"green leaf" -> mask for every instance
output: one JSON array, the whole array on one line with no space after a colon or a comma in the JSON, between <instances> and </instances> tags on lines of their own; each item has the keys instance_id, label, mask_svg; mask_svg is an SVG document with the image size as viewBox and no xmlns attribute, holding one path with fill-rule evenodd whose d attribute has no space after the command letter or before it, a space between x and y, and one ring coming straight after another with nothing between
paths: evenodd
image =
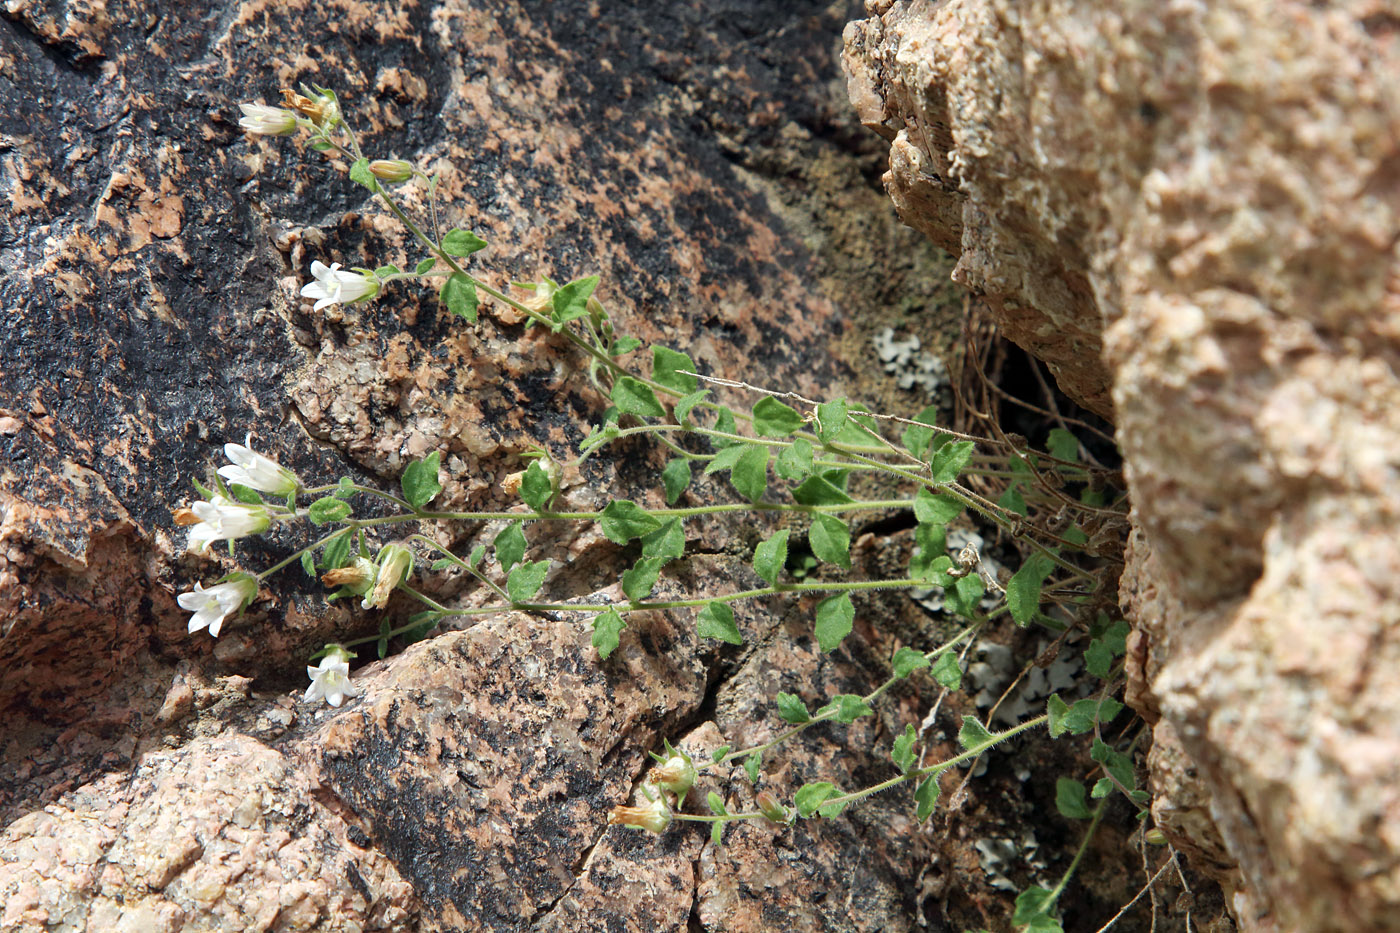
<instances>
[{"instance_id":1,"label":"green leaf","mask_svg":"<svg viewBox=\"0 0 1400 933\"><path fill-rule=\"evenodd\" d=\"M802 427L804 422L800 413L772 396L765 396L756 403L752 410L754 431L761 436L777 438L788 436Z\"/></svg>"},{"instance_id":2,"label":"green leaf","mask_svg":"<svg viewBox=\"0 0 1400 933\"><path fill-rule=\"evenodd\" d=\"M437 263L437 259L433 257L429 257L419 262L415 268L415 275L423 275L432 270Z\"/></svg>"},{"instance_id":3,"label":"green leaf","mask_svg":"<svg viewBox=\"0 0 1400 933\"><path fill-rule=\"evenodd\" d=\"M260 505L264 503L262 496L255 490L243 484L233 483L229 490L234 499L245 504L254 505Z\"/></svg>"},{"instance_id":4,"label":"green leaf","mask_svg":"<svg viewBox=\"0 0 1400 933\"><path fill-rule=\"evenodd\" d=\"M300 561L302 568L309 578L316 578L316 566L312 551L309 549L301 553Z\"/></svg>"},{"instance_id":5,"label":"green leaf","mask_svg":"<svg viewBox=\"0 0 1400 933\"><path fill-rule=\"evenodd\" d=\"M809 506L847 504L854 501L845 491L831 481L830 473L812 475L790 491L793 499L800 504Z\"/></svg>"},{"instance_id":6,"label":"green leaf","mask_svg":"<svg viewBox=\"0 0 1400 933\"><path fill-rule=\"evenodd\" d=\"M469 255L486 247L487 243L475 234L471 232L458 229L453 229L444 236L441 244L443 252L453 256L464 257Z\"/></svg>"},{"instance_id":7,"label":"green leaf","mask_svg":"<svg viewBox=\"0 0 1400 933\"><path fill-rule=\"evenodd\" d=\"M815 513L809 532L809 540L813 553L821 560L849 569L851 565L849 553L850 539L850 529L846 522L833 515L822 513Z\"/></svg>"},{"instance_id":8,"label":"green leaf","mask_svg":"<svg viewBox=\"0 0 1400 933\"><path fill-rule=\"evenodd\" d=\"M892 660L892 675L897 678L903 678L915 671L929 666L930 662L924 653L906 646L898 649Z\"/></svg>"},{"instance_id":9,"label":"green leaf","mask_svg":"<svg viewBox=\"0 0 1400 933\"><path fill-rule=\"evenodd\" d=\"M1090 674L1103 679L1108 679L1112 671L1114 655L1111 649L1102 640L1093 640L1085 651L1084 656L1086 668Z\"/></svg>"},{"instance_id":10,"label":"green leaf","mask_svg":"<svg viewBox=\"0 0 1400 933\"><path fill-rule=\"evenodd\" d=\"M945 527L941 525L920 524L915 527L914 537L916 546L910 560L910 577L920 580L940 579L952 566L952 559L947 555Z\"/></svg>"},{"instance_id":11,"label":"green leaf","mask_svg":"<svg viewBox=\"0 0 1400 933\"><path fill-rule=\"evenodd\" d=\"M1131 759L1100 740L1096 738L1091 748L1091 758L1103 765L1107 773L1125 788L1130 790L1136 787L1135 771Z\"/></svg>"},{"instance_id":12,"label":"green leaf","mask_svg":"<svg viewBox=\"0 0 1400 933\"><path fill-rule=\"evenodd\" d=\"M586 316L588 300L594 291L599 281L599 277L596 275L574 280L555 290L551 296L552 313L551 317L554 322L554 332L558 331L564 323Z\"/></svg>"},{"instance_id":13,"label":"green leaf","mask_svg":"<svg viewBox=\"0 0 1400 933\"><path fill-rule=\"evenodd\" d=\"M513 522L495 536L493 544L497 559L504 571L509 572L523 557L527 547L526 539L523 533L522 523Z\"/></svg>"},{"instance_id":14,"label":"green leaf","mask_svg":"<svg viewBox=\"0 0 1400 933\"><path fill-rule=\"evenodd\" d=\"M723 761L733 747L730 745L723 745L712 752L712 762L717 764Z\"/></svg>"},{"instance_id":15,"label":"green leaf","mask_svg":"<svg viewBox=\"0 0 1400 933\"><path fill-rule=\"evenodd\" d=\"M811 721L811 716L804 702L797 695L782 692L776 694L776 703L780 718L787 723L797 725Z\"/></svg>"},{"instance_id":16,"label":"green leaf","mask_svg":"<svg viewBox=\"0 0 1400 933\"><path fill-rule=\"evenodd\" d=\"M673 413L677 422L683 424L687 421L693 408L710 394L710 390L701 390L684 396L676 401L673 406Z\"/></svg>"},{"instance_id":17,"label":"green leaf","mask_svg":"<svg viewBox=\"0 0 1400 933\"><path fill-rule=\"evenodd\" d=\"M621 632L626 624L620 614L614 609L610 609L596 616L593 621L591 642L594 648L598 650L600 658L607 659L618 646Z\"/></svg>"},{"instance_id":18,"label":"green leaf","mask_svg":"<svg viewBox=\"0 0 1400 933\"><path fill-rule=\"evenodd\" d=\"M962 441L944 445L935 452L931 461L932 479L938 483L950 483L955 481L971 459L975 446L973 441Z\"/></svg>"},{"instance_id":19,"label":"green leaf","mask_svg":"<svg viewBox=\"0 0 1400 933\"><path fill-rule=\"evenodd\" d=\"M814 782L803 785L795 794L794 801L799 814L804 818L810 818L824 802L838 793L837 789L831 782Z\"/></svg>"},{"instance_id":20,"label":"green leaf","mask_svg":"<svg viewBox=\"0 0 1400 933\"><path fill-rule=\"evenodd\" d=\"M317 500L311 504L308 510L308 517L312 523L318 526L343 520L351 514L351 506L343 500L328 496Z\"/></svg>"},{"instance_id":21,"label":"green leaf","mask_svg":"<svg viewBox=\"0 0 1400 933\"><path fill-rule=\"evenodd\" d=\"M749 449L748 445L741 443L737 443L722 449L710 459L704 470L705 475L727 470L731 470L738 461Z\"/></svg>"},{"instance_id":22,"label":"green leaf","mask_svg":"<svg viewBox=\"0 0 1400 933\"><path fill-rule=\"evenodd\" d=\"M847 399L839 398L817 406L817 433L820 440L824 443L832 443L839 435L845 426L848 410Z\"/></svg>"},{"instance_id":23,"label":"green leaf","mask_svg":"<svg viewBox=\"0 0 1400 933\"><path fill-rule=\"evenodd\" d=\"M771 455L766 446L748 445L730 471L730 481L735 490L751 501L758 502L762 497L767 485L767 466Z\"/></svg>"},{"instance_id":24,"label":"green leaf","mask_svg":"<svg viewBox=\"0 0 1400 933\"><path fill-rule=\"evenodd\" d=\"M1055 568L1055 564L1048 555L1038 552L1029 557L1009 580L1006 586L1006 601L1011 615L1016 624L1022 626L1028 625L1034 618L1039 609L1041 588L1044 582Z\"/></svg>"},{"instance_id":25,"label":"green leaf","mask_svg":"<svg viewBox=\"0 0 1400 933\"><path fill-rule=\"evenodd\" d=\"M375 275L382 279L387 278L391 275L401 274L401 270L395 265L390 264L378 267L374 271Z\"/></svg>"},{"instance_id":26,"label":"green leaf","mask_svg":"<svg viewBox=\"0 0 1400 933\"><path fill-rule=\"evenodd\" d=\"M820 649L825 653L836 649L853 628L854 610L850 597L844 592L824 600L817 605L816 619L814 630Z\"/></svg>"},{"instance_id":27,"label":"green leaf","mask_svg":"<svg viewBox=\"0 0 1400 933\"><path fill-rule=\"evenodd\" d=\"M667 561L667 558L657 557L643 557L630 569L624 572L621 579L621 586L626 597L633 602L638 602L649 596L658 581L661 569Z\"/></svg>"},{"instance_id":28,"label":"green leaf","mask_svg":"<svg viewBox=\"0 0 1400 933\"><path fill-rule=\"evenodd\" d=\"M440 299L452 314L462 317L473 323L477 322L479 301L475 283L465 275L454 273L442 285L439 295Z\"/></svg>"},{"instance_id":29,"label":"green leaf","mask_svg":"<svg viewBox=\"0 0 1400 933\"><path fill-rule=\"evenodd\" d=\"M958 657L951 651L947 651L939 656L933 667L932 674L935 680L942 686L951 690L957 690L961 687L962 672Z\"/></svg>"},{"instance_id":30,"label":"green leaf","mask_svg":"<svg viewBox=\"0 0 1400 933\"><path fill-rule=\"evenodd\" d=\"M336 490L332 493L335 497L348 500L357 494L353 481L349 476L342 476L338 482Z\"/></svg>"},{"instance_id":31,"label":"green leaf","mask_svg":"<svg viewBox=\"0 0 1400 933\"><path fill-rule=\"evenodd\" d=\"M992 739L992 735L974 716L963 716L963 723L958 736L960 745L967 751L983 745Z\"/></svg>"},{"instance_id":32,"label":"green leaf","mask_svg":"<svg viewBox=\"0 0 1400 933\"><path fill-rule=\"evenodd\" d=\"M1105 726L1111 723L1123 708L1123 704L1111 697L1095 698L1091 697L1076 701L1071 708L1070 721L1076 725L1082 720L1089 722L1089 728L1078 730L1070 729L1077 733L1090 731L1095 722Z\"/></svg>"},{"instance_id":33,"label":"green leaf","mask_svg":"<svg viewBox=\"0 0 1400 933\"><path fill-rule=\"evenodd\" d=\"M534 459L527 466L521 481L520 492L522 500L534 510L540 512L545 509L554 493L554 487L548 471L542 459Z\"/></svg>"},{"instance_id":34,"label":"green leaf","mask_svg":"<svg viewBox=\"0 0 1400 933\"><path fill-rule=\"evenodd\" d=\"M1039 921L1047 919L1046 915L1053 906L1053 892L1042 887L1030 887L1016 898L1012 921L1015 925L1031 925L1031 933L1042 933L1042 929L1032 925ZM1053 921L1058 928L1058 923Z\"/></svg>"},{"instance_id":35,"label":"green leaf","mask_svg":"<svg viewBox=\"0 0 1400 933\"><path fill-rule=\"evenodd\" d=\"M676 458L669 461L662 472L662 482L665 493L665 499L668 506L673 506L692 481L692 474L690 460L683 458Z\"/></svg>"},{"instance_id":36,"label":"green leaf","mask_svg":"<svg viewBox=\"0 0 1400 933\"><path fill-rule=\"evenodd\" d=\"M697 617L697 633L700 637L713 639L740 646L744 640L736 625L732 609L725 603L713 601L702 608Z\"/></svg>"},{"instance_id":37,"label":"green leaf","mask_svg":"<svg viewBox=\"0 0 1400 933\"><path fill-rule=\"evenodd\" d=\"M349 533L339 535L326 543L322 552L322 568L327 570L339 568L346 565L349 561L352 537Z\"/></svg>"},{"instance_id":38,"label":"green leaf","mask_svg":"<svg viewBox=\"0 0 1400 933\"><path fill-rule=\"evenodd\" d=\"M1105 777L1097 780L1091 790L1090 796L1095 799L1101 799L1115 792L1116 787L1110 778Z\"/></svg>"},{"instance_id":39,"label":"green leaf","mask_svg":"<svg viewBox=\"0 0 1400 933\"><path fill-rule=\"evenodd\" d=\"M308 147L316 151L324 152L334 148L331 142L324 140L316 140L308 144Z\"/></svg>"},{"instance_id":40,"label":"green leaf","mask_svg":"<svg viewBox=\"0 0 1400 933\"><path fill-rule=\"evenodd\" d=\"M655 531L642 536L643 550L643 557L669 560L683 557L685 547L685 537L681 518L671 518Z\"/></svg>"},{"instance_id":41,"label":"green leaf","mask_svg":"<svg viewBox=\"0 0 1400 933\"><path fill-rule=\"evenodd\" d=\"M824 803L817 808L817 812L822 818L829 819L834 819L840 815L848 805L849 801L838 801L836 802Z\"/></svg>"},{"instance_id":42,"label":"green leaf","mask_svg":"<svg viewBox=\"0 0 1400 933\"><path fill-rule=\"evenodd\" d=\"M728 812L721 797L714 791L707 792L707 804L709 809L712 814L721 816L728 815Z\"/></svg>"},{"instance_id":43,"label":"green leaf","mask_svg":"<svg viewBox=\"0 0 1400 933\"><path fill-rule=\"evenodd\" d=\"M1071 709L1058 694L1052 694L1048 701L1048 731L1052 738L1057 738L1068 731L1069 727L1067 722Z\"/></svg>"},{"instance_id":44,"label":"green leaf","mask_svg":"<svg viewBox=\"0 0 1400 933\"><path fill-rule=\"evenodd\" d=\"M652 345L653 358L652 381L685 395L696 392L699 385L695 376L682 374L679 369L694 373L698 371L692 359L687 355L659 345Z\"/></svg>"},{"instance_id":45,"label":"green leaf","mask_svg":"<svg viewBox=\"0 0 1400 933\"><path fill-rule=\"evenodd\" d=\"M837 722L849 724L857 719L867 715L873 715L873 710L863 698L857 695L849 694L841 694L832 698L830 702L817 711L816 716L820 719L830 712Z\"/></svg>"},{"instance_id":46,"label":"green leaf","mask_svg":"<svg viewBox=\"0 0 1400 933\"><path fill-rule=\"evenodd\" d=\"M621 376L613 386L610 400L623 412L643 417L662 417L665 411L650 388L643 383L629 376Z\"/></svg>"},{"instance_id":47,"label":"green leaf","mask_svg":"<svg viewBox=\"0 0 1400 933\"><path fill-rule=\"evenodd\" d=\"M392 629L386 617L381 623L376 646L378 656L381 660L387 655L389 638L392 633Z\"/></svg>"},{"instance_id":48,"label":"green leaf","mask_svg":"<svg viewBox=\"0 0 1400 933\"><path fill-rule=\"evenodd\" d=\"M722 839L725 822L718 821L711 824L710 836L712 845L717 848L722 846Z\"/></svg>"},{"instance_id":49,"label":"green leaf","mask_svg":"<svg viewBox=\"0 0 1400 933\"><path fill-rule=\"evenodd\" d=\"M425 639L437 626L440 620L433 609L416 614L408 620L408 627L400 632L400 636L406 644L411 644Z\"/></svg>"},{"instance_id":50,"label":"green leaf","mask_svg":"<svg viewBox=\"0 0 1400 933\"><path fill-rule=\"evenodd\" d=\"M974 572L956 580L951 587L945 587L945 604L948 610L970 620L975 620L980 602L985 592L985 585L978 573Z\"/></svg>"},{"instance_id":51,"label":"green leaf","mask_svg":"<svg viewBox=\"0 0 1400 933\"><path fill-rule=\"evenodd\" d=\"M759 776L761 764L761 753L755 752L747 757L744 762L744 769L751 783L757 783Z\"/></svg>"},{"instance_id":52,"label":"green leaf","mask_svg":"<svg viewBox=\"0 0 1400 933\"><path fill-rule=\"evenodd\" d=\"M813 469L813 447L809 441L800 438L781 450L775 462L775 472L781 477L789 482L799 482L807 477Z\"/></svg>"},{"instance_id":53,"label":"green leaf","mask_svg":"<svg viewBox=\"0 0 1400 933\"><path fill-rule=\"evenodd\" d=\"M1086 819L1092 817L1092 812L1087 803L1086 788L1080 781L1065 777L1059 777L1056 782L1056 806L1061 815L1071 819Z\"/></svg>"},{"instance_id":54,"label":"green leaf","mask_svg":"<svg viewBox=\"0 0 1400 933\"><path fill-rule=\"evenodd\" d=\"M1115 656L1123 654L1126 649L1126 642L1130 629L1129 622L1120 618L1108 623L1106 614L1100 612L1100 620L1096 628L1103 627L1095 635L1096 640L1102 640Z\"/></svg>"},{"instance_id":55,"label":"green leaf","mask_svg":"<svg viewBox=\"0 0 1400 933\"><path fill-rule=\"evenodd\" d=\"M962 513L964 504L951 496L933 492L925 487L919 489L914 502L915 515L918 522L936 525L945 525Z\"/></svg>"},{"instance_id":56,"label":"green leaf","mask_svg":"<svg viewBox=\"0 0 1400 933\"><path fill-rule=\"evenodd\" d=\"M997 501L998 506L1008 511L1023 517L1027 516L1028 509L1018 484L1008 488Z\"/></svg>"},{"instance_id":57,"label":"green leaf","mask_svg":"<svg viewBox=\"0 0 1400 933\"><path fill-rule=\"evenodd\" d=\"M615 544L624 545L634 538L638 538L660 528L662 524L659 520L644 509L629 500L611 500L601 513L599 523L605 536Z\"/></svg>"},{"instance_id":58,"label":"green leaf","mask_svg":"<svg viewBox=\"0 0 1400 933\"><path fill-rule=\"evenodd\" d=\"M1118 619L1104 629L1100 635L1092 639L1089 647L1085 652L1086 667L1091 674L1106 679L1110 676L1114 658L1124 653L1126 649L1126 637L1130 630L1129 624L1124 620Z\"/></svg>"},{"instance_id":59,"label":"green leaf","mask_svg":"<svg viewBox=\"0 0 1400 933\"><path fill-rule=\"evenodd\" d=\"M435 450L422 459L411 462L405 468L401 478L401 487L405 498L415 509L420 509L433 499L441 491L442 487L438 479L438 473L440 461L440 452Z\"/></svg>"},{"instance_id":60,"label":"green leaf","mask_svg":"<svg viewBox=\"0 0 1400 933\"><path fill-rule=\"evenodd\" d=\"M1078 460L1079 446L1078 438L1072 433L1065 429L1056 427L1050 431L1047 441L1047 450L1052 456L1065 461L1074 462Z\"/></svg>"},{"instance_id":61,"label":"green leaf","mask_svg":"<svg viewBox=\"0 0 1400 933\"><path fill-rule=\"evenodd\" d=\"M546 559L538 561L520 563L511 570L507 578L506 589L508 596L513 603L529 602L539 592L550 569L550 561Z\"/></svg>"},{"instance_id":62,"label":"green leaf","mask_svg":"<svg viewBox=\"0 0 1400 933\"><path fill-rule=\"evenodd\" d=\"M737 434L737 428L733 413L729 408L721 406L713 430L725 434ZM712 447L716 450L722 450L740 442L724 438L710 437L709 440Z\"/></svg>"},{"instance_id":63,"label":"green leaf","mask_svg":"<svg viewBox=\"0 0 1400 933\"><path fill-rule=\"evenodd\" d=\"M906 772L914 765L916 758L914 751L914 745L917 740L917 732L912 724L907 724L904 733L894 739L891 754L892 759L902 773Z\"/></svg>"},{"instance_id":64,"label":"green leaf","mask_svg":"<svg viewBox=\"0 0 1400 933\"><path fill-rule=\"evenodd\" d=\"M786 564L788 549L789 530L784 529L776 533L756 547L753 560L753 567L756 573L771 586L776 584L779 575Z\"/></svg>"},{"instance_id":65,"label":"green leaf","mask_svg":"<svg viewBox=\"0 0 1400 933\"><path fill-rule=\"evenodd\" d=\"M921 823L927 819L935 809L940 791L937 772L929 776L920 782L915 792L916 810L916 820Z\"/></svg>"},{"instance_id":66,"label":"green leaf","mask_svg":"<svg viewBox=\"0 0 1400 933\"><path fill-rule=\"evenodd\" d=\"M908 451L921 461L927 459L935 432L933 426L937 424L938 409L936 405L929 405L913 419L922 425L909 425L904 431L902 437L903 444Z\"/></svg>"},{"instance_id":67,"label":"green leaf","mask_svg":"<svg viewBox=\"0 0 1400 933\"><path fill-rule=\"evenodd\" d=\"M875 421L867 415L863 414L864 409L857 404L849 405L847 418L842 428L832 442L839 445L862 446L869 445L875 442L867 431L873 431L878 434Z\"/></svg>"},{"instance_id":68,"label":"green leaf","mask_svg":"<svg viewBox=\"0 0 1400 933\"><path fill-rule=\"evenodd\" d=\"M609 354L613 357L618 357L631 352L641 347L643 342L639 339L630 335L618 338L609 350Z\"/></svg>"},{"instance_id":69,"label":"green leaf","mask_svg":"<svg viewBox=\"0 0 1400 933\"><path fill-rule=\"evenodd\" d=\"M369 160L365 158L359 158L350 167L349 176L352 181L366 188L373 193L379 190L377 180L369 170Z\"/></svg>"},{"instance_id":70,"label":"green leaf","mask_svg":"<svg viewBox=\"0 0 1400 933\"><path fill-rule=\"evenodd\" d=\"M486 550L485 545L478 545L473 548L468 557L467 561L468 565L474 568L478 566L484 558Z\"/></svg>"}]
</instances>

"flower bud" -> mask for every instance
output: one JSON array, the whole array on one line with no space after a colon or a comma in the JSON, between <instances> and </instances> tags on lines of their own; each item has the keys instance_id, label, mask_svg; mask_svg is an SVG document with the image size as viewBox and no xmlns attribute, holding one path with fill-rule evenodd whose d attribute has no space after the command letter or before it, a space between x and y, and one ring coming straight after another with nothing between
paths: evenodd
<instances>
[{"instance_id":1,"label":"flower bud","mask_svg":"<svg viewBox=\"0 0 1400 933\"><path fill-rule=\"evenodd\" d=\"M374 160L369 163L369 171L379 180L388 183L401 183L409 180L415 175L413 167L409 162L402 160Z\"/></svg>"},{"instance_id":2,"label":"flower bud","mask_svg":"<svg viewBox=\"0 0 1400 933\"><path fill-rule=\"evenodd\" d=\"M532 289L533 295L529 298L524 300L520 303L530 309L543 314L548 314L552 309L552 298L554 293L558 288L557 284L545 276L541 282L522 285L521 287Z\"/></svg>"},{"instance_id":3,"label":"flower bud","mask_svg":"<svg viewBox=\"0 0 1400 933\"><path fill-rule=\"evenodd\" d=\"M501 484L502 491L508 496L514 496L518 494L524 477L524 471L517 471L506 476L502 479Z\"/></svg>"},{"instance_id":4,"label":"flower bud","mask_svg":"<svg viewBox=\"0 0 1400 933\"><path fill-rule=\"evenodd\" d=\"M190 511L197 520L193 525L189 536L188 549L193 552L203 553L213 541L232 540L262 533L271 525L271 517L265 508L233 501L222 495L215 494L208 502L195 502ZM177 520L187 522L188 516L177 515Z\"/></svg>"},{"instance_id":5,"label":"flower bud","mask_svg":"<svg viewBox=\"0 0 1400 933\"><path fill-rule=\"evenodd\" d=\"M251 449L251 434L243 445L229 443L225 445L225 453L232 464L219 468L218 474L230 484L240 484L258 491L285 497L296 491L302 484L293 472Z\"/></svg>"},{"instance_id":6,"label":"flower bud","mask_svg":"<svg viewBox=\"0 0 1400 933\"><path fill-rule=\"evenodd\" d=\"M286 89L282 91L286 105L312 122L315 126L324 131L332 129L340 123L340 108L333 94L327 92L313 91L303 85L303 90L315 96L308 96Z\"/></svg>"},{"instance_id":7,"label":"flower bud","mask_svg":"<svg viewBox=\"0 0 1400 933\"><path fill-rule=\"evenodd\" d=\"M1145 842L1151 845L1166 845L1169 841L1167 836L1161 829L1153 828L1145 832L1143 837Z\"/></svg>"},{"instance_id":8,"label":"flower bud","mask_svg":"<svg viewBox=\"0 0 1400 933\"><path fill-rule=\"evenodd\" d=\"M386 605L392 590L401 584L413 569L413 558L411 552L399 545L390 544L381 549L377 562L378 566L376 580L371 592L362 602L362 609L382 608Z\"/></svg>"},{"instance_id":9,"label":"flower bud","mask_svg":"<svg viewBox=\"0 0 1400 933\"><path fill-rule=\"evenodd\" d=\"M353 563L348 566L329 570L320 577L326 587L344 587L356 595L364 596L372 587L376 580L378 568L372 561L358 556Z\"/></svg>"},{"instance_id":10,"label":"flower bud","mask_svg":"<svg viewBox=\"0 0 1400 933\"><path fill-rule=\"evenodd\" d=\"M609 813L609 825L619 824L632 828L645 830L659 835L666 830L673 818L669 808L663 799L659 798L642 806L617 806Z\"/></svg>"},{"instance_id":11,"label":"flower bud","mask_svg":"<svg viewBox=\"0 0 1400 933\"><path fill-rule=\"evenodd\" d=\"M239 104L244 116L239 121L240 128L248 132L264 135L290 135L296 133L298 128L296 115L289 110L257 104Z\"/></svg>"},{"instance_id":12,"label":"flower bud","mask_svg":"<svg viewBox=\"0 0 1400 933\"><path fill-rule=\"evenodd\" d=\"M790 818L787 809L777 802L776 798L769 791L762 791L755 797L755 804L767 820L779 824L787 824Z\"/></svg>"},{"instance_id":13,"label":"flower bud","mask_svg":"<svg viewBox=\"0 0 1400 933\"><path fill-rule=\"evenodd\" d=\"M648 776L648 782L676 795L677 800L683 800L695 782L698 773L689 756L681 752L675 752Z\"/></svg>"}]
</instances>

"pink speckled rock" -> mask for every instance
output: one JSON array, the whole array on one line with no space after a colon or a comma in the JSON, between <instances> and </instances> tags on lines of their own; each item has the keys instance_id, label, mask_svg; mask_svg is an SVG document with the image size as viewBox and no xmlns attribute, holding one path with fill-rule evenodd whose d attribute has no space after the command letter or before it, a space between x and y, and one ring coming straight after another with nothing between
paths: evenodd
<instances>
[{"instance_id":1,"label":"pink speckled rock","mask_svg":"<svg viewBox=\"0 0 1400 933\"><path fill-rule=\"evenodd\" d=\"M892 141L887 185L905 220L961 251L960 278L998 303L1007 334L1050 362L1067 393L1115 418L1134 507L1124 605L1140 632L1132 695L1161 722L1153 764L1157 819L1168 833L1235 892L1236 918L1249 930L1345 931L1400 930L1400 541L1400 376L1400 20L1393 5L1369 0L1321 5L1295 2L1025 4L1007 0L879 3L846 33L851 98L867 123Z\"/></svg>"}]
</instances>

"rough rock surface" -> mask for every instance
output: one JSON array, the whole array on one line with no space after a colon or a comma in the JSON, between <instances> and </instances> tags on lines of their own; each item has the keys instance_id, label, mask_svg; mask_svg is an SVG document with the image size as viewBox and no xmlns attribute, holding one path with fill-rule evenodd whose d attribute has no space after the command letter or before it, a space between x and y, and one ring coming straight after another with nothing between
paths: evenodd
<instances>
[{"instance_id":1,"label":"rough rock surface","mask_svg":"<svg viewBox=\"0 0 1400 933\"><path fill-rule=\"evenodd\" d=\"M449 222L476 229L493 245L475 261L490 282L596 273L621 329L688 350L705 369L816 395L841 392L856 376L832 351L870 355L859 334L898 300L938 314L940 254L894 220L872 180L875 149L845 108L836 61L844 2L615 3L550 0L372 4L7 2L0 18L0 353L0 898L4 929L218 930L853 929L975 928L1004 922L1010 897L980 871L975 846L992 829L1053 810L1043 787L1028 788L1001 758L937 827L913 828L907 798L884 796L841 820L781 832L743 826L717 851L700 828L676 827L661 840L605 824L608 808L629 798L663 735L708 752L721 742L762 742L779 727L768 699L779 688L817 699L879 683L894 648L940 637L908 599L862 615L852 649L825 656L810 641L811 605L772 604L740 613L744 651L697 642L689 613L633 622L611 661L600 663L580 619L508 616L466 626L355 671L365 696L336 711L301 704L305 657L325 641L373 632L377 619L324 604L294 572L266 580L259 602L214 639L187 635L175 594L237 567L261 569L285 553L295 534L202 559L187 556L169 515L230 439L253 441L307 478L391 484L407 458L443 452L446 507L505 505L500 483L533 443L567 456L606 404L579 379L580 357L489 303L475 328L450 319L432 297L404 287L365 305L315 312L297 296L311 262L416 262L408 240L356 187L284 141L244 137L235 105L308 80L340 90L368 149L443 171ZM777 791L834 773L864 783L889 777L888 739L929 712L928 682L893 693L877 717L811 734L764 765ZM532 557L559 561L550 592L611 598L623 555L590 527L557 534L531 527ZM675 587L732 586L755 539L747 523L696 526L696 557ZM640 444L566 479L569 504L588 507L653 479L656 453ZM1074 851L1074 827L1054 826L1034 865L1011 865L1019 884L1052 882ZM1066 907L1088 929L1102 925L1141 880L1104 872L1114 882ZM726 773L705 786L742 803L748 782ZM443 598L472 599L446 574L422 582ZM946 702L938 726L951 736L962 707Z\"/></svg>"},{"instance_id":2,"label":"rough rock surface","mask_svg":"<svg viewBox=\"0 0 1400 933\"><path fill-rule=\"evenodd\" d=\"M961 254L958 277L999 305L1008 334L1053 364L1067 393L1115 419L1134 505L1124 606L1136 624L1139 708L1159 722L1153 760L1157 823L1234 891L1236 916L1248 930L1400 930L1400 538L1400 374L1400 9L1378 0L1325 4L1247 0L1208 3L900 2L873 0L845 37L851 96L865 123L892 140L887 186L905 221Z\"/></svg>"}]
</instances>

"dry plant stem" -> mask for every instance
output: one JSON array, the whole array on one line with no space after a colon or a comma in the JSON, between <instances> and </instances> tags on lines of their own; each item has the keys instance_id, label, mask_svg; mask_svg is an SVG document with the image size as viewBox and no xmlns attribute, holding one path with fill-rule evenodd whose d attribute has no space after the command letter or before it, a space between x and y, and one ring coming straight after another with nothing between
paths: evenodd
<instances>
[{"instance_id":1,"label":"dry plant stem","mask_svg":"<svg viewBox=\"0 0 1400 933\"><path fill-rule=\"evenodd\" d=\"M1156 884L1163 874L1177 863L1177 853L1173 851L1171 857L1162 864L1132 900L1127 903L1103 926L1095 933L1106 933L1147 893L1154 890ZM1154 910L1154 929L1155 927L1155 908Z\"/></svg>"}]
</instances>

